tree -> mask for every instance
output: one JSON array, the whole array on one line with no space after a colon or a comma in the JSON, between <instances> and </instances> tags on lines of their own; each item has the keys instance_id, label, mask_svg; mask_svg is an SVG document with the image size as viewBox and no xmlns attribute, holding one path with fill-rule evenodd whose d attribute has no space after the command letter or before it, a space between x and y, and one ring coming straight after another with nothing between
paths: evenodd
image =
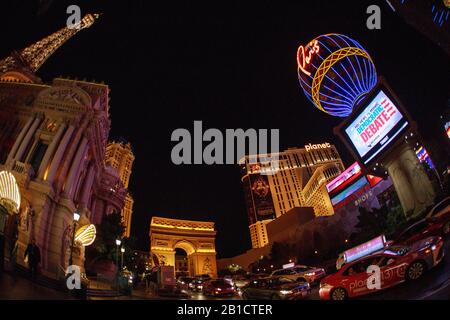
<instances>
[{"instance_id":1,"label":"tree","mask_svg":"<svg viewBox=\"0 0 450 320\"><path fill-rule=\"evenodd\" d=\"M93 262L98 259L104 259L116 262L116 239L121 239L125 228L122 222L121 214L117 212L114 212L110 214L105 216L102 221L97 227L97 232L96 239L92 246L87 248L86 255L87 260ZM121 256L117 257L120 262L120 257Z\"/></svg>"}]
</instances>

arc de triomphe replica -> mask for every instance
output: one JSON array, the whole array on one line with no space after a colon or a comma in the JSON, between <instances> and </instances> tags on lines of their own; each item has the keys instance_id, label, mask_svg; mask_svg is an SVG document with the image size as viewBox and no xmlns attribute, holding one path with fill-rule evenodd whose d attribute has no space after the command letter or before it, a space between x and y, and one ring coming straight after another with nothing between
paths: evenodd
<instances>
[{"instance_id":1,"label":"arc de triomphe replica","mask_svg":"<svg viewBox=\"0 0 450 320\"><path fill-rule=\"evenodd\" d=\"M175 249L179 248L184 250L187 254L189 275L192 276L203 274L208 274L213 278L217 277L217 272L215 242L215 237L216 233L213 222L194 221L173 219L158 217L153 217L150 226L150 242L151 253L157 257L159 262L164 265L175 266Z\"/></svg>"}]
</instances>

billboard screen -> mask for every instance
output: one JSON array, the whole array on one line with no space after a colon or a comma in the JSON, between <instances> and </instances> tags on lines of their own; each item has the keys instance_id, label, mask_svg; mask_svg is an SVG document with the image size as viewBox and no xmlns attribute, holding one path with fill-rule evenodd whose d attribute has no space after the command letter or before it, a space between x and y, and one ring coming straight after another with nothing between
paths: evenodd
<instances>
[{"instance_id":1,"label":"billboard screen","mask_svg":"<svg viewBox=\"0 0 450 320\"><path fill-rule=\"evenodd\" d=\"M275 218L275 210L269 184L268 177L264 175L256 174L251 174L249 178L248 184L245 184L245 189L250 225L256 222Z\"/></svg>"},{"instance_id":2,"label":"billboard screen","mask_svg":"<svg viewBox=\"0 0 450 320\"><path fill-rule=\"evenodd\" d=\"M337 191L347 185L357 177L359 176L361 172L361 168L357 162L353 164L329 183L326 186L328 193L330 193L333 191Z\"/></svg>"},{"instance_id":3,"label":"billboard screen","mask_svg":"<svg viewBox=\"0 0 450 320\"><path fill-rule=\"evenodd\" d=\"M346 263L356 260L362 257L370 254L376 251L383 249L385 245L386 241L385 237L386 236L382 235L380 236L375 238L369 241L348 250L344 252L344 256Z\"/></svg>"},{"instance_id":4,"label":"billboard screen","mask_svg":"<svg viewBox=\"0 0 450 320\"><path fill-rule=\"evenodd\" d=\"M339 203L347 199L353 194L355 193L362 188L369 189L369 184L368 186L367 180L365 176L363 176L357 181L349 187L338 194L331 199L331 201L334 208L338 203Z\"/></svg>"},{"instance_id":5,"label":"billboard screen","mask_svg":"<svg viewBox=\"0 0 450 320\"><path fill-rule=\"evenodd\" d=\"M366 164L369 162L384 149L388 146L391 141L396 137L407 127L408 123L405 117L396 105L386 93L380 88L373 98L365 106L361 107L356 116L344 129L347 140L348 139L363 163Z\"/></svg>"}]
</instances>

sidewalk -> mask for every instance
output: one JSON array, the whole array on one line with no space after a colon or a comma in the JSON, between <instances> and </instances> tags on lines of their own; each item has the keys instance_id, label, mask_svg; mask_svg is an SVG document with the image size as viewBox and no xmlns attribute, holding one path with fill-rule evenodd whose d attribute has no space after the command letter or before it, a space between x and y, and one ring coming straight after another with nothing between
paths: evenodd
<instances>
[{"instance_id":1,"label":"sidewalk","mask_svg":"<svg viewBox=\"0 0 450 320\"><path fill-rule=\"evenodd\" d=\"M14 278L11 274L4 272L0 274L0 299L3 300L71 300L76 299L67 293L62 292L39 285L32 282L18 275Z\"/></svg>"}]
</instances>

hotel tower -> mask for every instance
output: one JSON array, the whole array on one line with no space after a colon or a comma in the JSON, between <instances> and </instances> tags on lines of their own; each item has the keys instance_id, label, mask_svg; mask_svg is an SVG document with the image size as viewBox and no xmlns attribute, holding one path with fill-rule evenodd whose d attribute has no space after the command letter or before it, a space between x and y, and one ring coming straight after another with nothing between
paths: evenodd
<instances>
[{"instance_id":1,"label":"hotel tower","mask_svg":"<svg viewBox=\"0 0 450 320\"><path fill-rule=\"evenodd\" d=\"M240 161L242 175L241 180L243 184L248 215L251 239L253 248L259 248L265 246L269 242L266 229L266 224L284 214L295 207L313 207L316 216L326 216L333 215L334 211L325 185L332 180L344 170L344 166L334 145L327 143L305 145L305 148L292 148L277 154L247 156ZM265 168L273 168L270 172L265 171Z\"/></svg>"}]
</instances>

